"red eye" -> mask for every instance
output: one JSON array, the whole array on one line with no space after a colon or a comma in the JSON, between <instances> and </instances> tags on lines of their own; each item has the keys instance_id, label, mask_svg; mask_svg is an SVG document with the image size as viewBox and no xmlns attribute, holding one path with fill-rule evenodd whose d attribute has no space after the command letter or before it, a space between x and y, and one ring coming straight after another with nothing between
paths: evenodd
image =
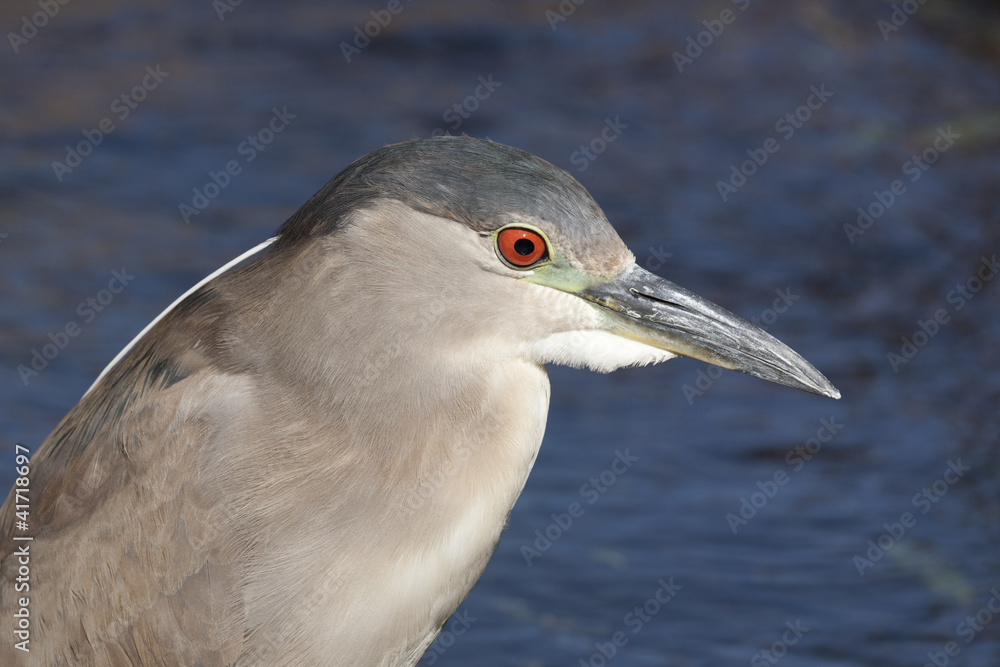
<instances>
[{"instance_id":1,"label":"red eye","mask_svg":"<svg viewBox=\"0 0 1000 667\"><path fill-rule=\"evenodd\" d=\"M528 229L520 228L508 228L501 231L497 238L498 251L502 258L515 267L520 268L526 268L547 257L547 248L544 240L538 233Z\"/></svg>"}]
</instances>

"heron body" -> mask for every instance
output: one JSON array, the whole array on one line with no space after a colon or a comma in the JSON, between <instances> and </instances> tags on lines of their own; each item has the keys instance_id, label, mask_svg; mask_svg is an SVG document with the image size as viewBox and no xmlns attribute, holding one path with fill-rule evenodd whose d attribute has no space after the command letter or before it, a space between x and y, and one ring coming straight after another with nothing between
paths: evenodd
<instances>
[{"instance_id":1,"label":"heron body","mask_svg":"<svg viewBox=\"0 0 1000 667\"><path fill-rule=\"evenodd\" d=\"M584 188L563 171L516 149L469 138L444 138L391 145L359 160L335 177L279 229L275 242L259 258L209 280L171 309L110 368L52 432L31 459L31 653L0 642L0 663L7 665L329 665L395 667L414 665L481 575L535 460L545 427L550 390L544 364L557 363L605 371L687 355L816 393L839 395L819 372L768 334L672 284L642 271ZM18 604L14 583L19 567L12 495L0 511L0 615L8 625Z\"/></svg>"}]
</instances>

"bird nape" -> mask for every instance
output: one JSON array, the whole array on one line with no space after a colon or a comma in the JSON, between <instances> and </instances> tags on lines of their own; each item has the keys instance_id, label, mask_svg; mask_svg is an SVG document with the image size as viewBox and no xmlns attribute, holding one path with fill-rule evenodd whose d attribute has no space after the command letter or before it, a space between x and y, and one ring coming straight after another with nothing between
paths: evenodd
<instances>
[{"instance_id":1,"label":"bird nape","mask_svg":"<svg viewBox=\"0 0 1000 667\"><path fill-rule=\"evenodd\" d=\"M389 145L354 162L317 192L250 261L215 273L173 304L128 346L39 447L30 461L31 532L17 529L13 490L0 511L0 604L6 636L16 636L20 598L30 595L30 655L3 641L1 663L113 665L160 664L243 665L308 664L392 667L414 665L482 574L535 459L543 436L550 393L545 363L608 371L683 355L835 399L840 394L813 366L769 334L697 295L641 269L587 191L567 173L523 151L483 140L444 137ZM16 586L19 568L30 557L30 594Z\"/></svg>"}]
</instances>

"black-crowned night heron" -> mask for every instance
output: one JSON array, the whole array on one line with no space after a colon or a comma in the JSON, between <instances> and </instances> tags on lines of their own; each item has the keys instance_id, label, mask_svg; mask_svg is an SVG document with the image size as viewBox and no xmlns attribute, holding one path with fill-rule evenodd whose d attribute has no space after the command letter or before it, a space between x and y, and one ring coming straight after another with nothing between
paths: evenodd
<instances>
[{"instance_id":1,"label":"black-crowned night heron","mask_svg":"<svg viewBox=\"0 0 1000 667\"><path fill-rule=\"evenodd\" d=\"M481 575L537 455L545 426L549 392L545 363L564 364L604 372L684 355L818 394L839 397L837 390L805 360L771 336L721 308L640 268L583 186L568 174L520 150L472 138L445 138L390 145L357 161L329 182L281 227L266 253L239 268L216 273L176 302L119 356L42 444L30 462L30 522L27 532L16 525L14 491L3 506L0 663L52 665L327 665L396 667L415 664ZM14 648L21 598L29 598L29 654ZM30 591L16 585L23 563L30 567Z\"/></svg>"}]
</instances>

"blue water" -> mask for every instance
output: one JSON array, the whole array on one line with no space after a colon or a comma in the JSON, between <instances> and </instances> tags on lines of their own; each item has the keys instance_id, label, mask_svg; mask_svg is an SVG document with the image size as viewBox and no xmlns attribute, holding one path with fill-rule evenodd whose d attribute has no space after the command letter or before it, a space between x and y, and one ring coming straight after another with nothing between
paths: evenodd
<instances>
[{"instance_id":1,"label":"blue water","mask_svg":"<svg viewBox=\"0 0 1000 667\"><path fill-rule=\"evenodd\" d=\"M542 452L493 561L463 607L467 623L442 636L423 665L551 665L923 665L932 659L971 666L1000 664L1000 623L986 605L1000 583L997 464L1000 332L996 281L974 278L1000 247L1000 73L991 34L999 18L976 3L929 2L884 38L878 20L892 21L890 3L585 2L564 18L557 2L410 2L348 63L342 48L387 2L242 3L221 16L207 0L193 3L68 3L14 53L9 36L0 47L3 141L0 145L0 434L0 482L11 485L14 442L36 447L123 345L190 284L266 237L331 176L356 158L384 144L450 129L513 144L565 168L588 187L643 265L749 318L756 317L828 375L845 396L837 403L685 360L603 376L553 367L551 415ZM26 385L16 370L72 321L81 331ZM239 168L203 211L185 221L181 208L232 162ZM105 120L114 127L71 172L52 167ZM1 33L18 32L37 5L21 1L0 6ZM278 110L288 123L259 149L247 143ZM115 270L135 276L98 311L86 301L101 298ZM552 523L575 502L582 511L565 530ZM624 472L607 474L618 452L635 460ZM933 337L916 334L938 311L945 311ZM872 212L871 226L854 231L860 206ZM927 343L902 358L902 336ZM745 523L731 524L746 498ZM731 180L733 164L752 175Z\"/></svg>"}]
</instances>

